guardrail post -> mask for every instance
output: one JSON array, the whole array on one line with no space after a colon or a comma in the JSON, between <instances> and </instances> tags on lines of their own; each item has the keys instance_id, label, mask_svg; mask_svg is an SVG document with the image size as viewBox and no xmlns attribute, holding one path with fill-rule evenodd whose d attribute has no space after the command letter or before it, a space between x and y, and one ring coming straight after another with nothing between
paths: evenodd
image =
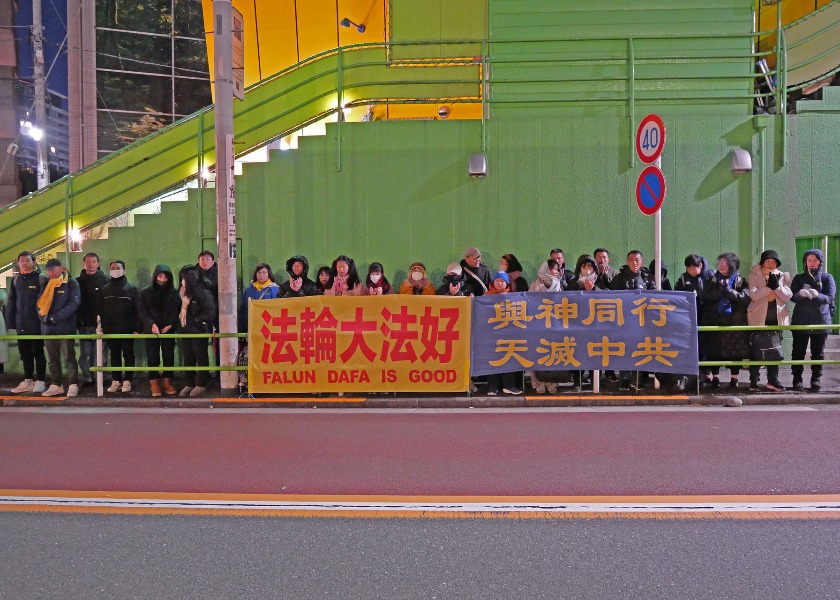
<instances>
[{"instance_id":1,"label":"guardrail post","mask_svg":"<svg viewBox=\"0 0 840 600\"><path fill-rule=\"evenodd\" d=\"M104 340L99 336L96 340L96 365L100 370L104 365ZM104 375L103 371L99 370L96 373L97 396L100 397L104 396ZM102 332L101 323L97 323L96 333L101 336Z\"/></svg>"}]
</instances>

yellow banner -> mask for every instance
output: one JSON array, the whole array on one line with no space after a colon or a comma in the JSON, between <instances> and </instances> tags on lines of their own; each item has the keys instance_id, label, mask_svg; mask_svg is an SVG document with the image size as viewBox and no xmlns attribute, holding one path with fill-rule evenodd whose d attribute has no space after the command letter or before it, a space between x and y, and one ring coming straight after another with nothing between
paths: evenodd
<instances>
[{"instance_id":1,"label":"yellow banner","mask_svg":"<svg viewBox=\"0 0 840 600\"><path fill-rule=\"evenodd\" d=\"M252 301L249 306L248 357L248 387L250 393L379 392L464 392L469 387L471 305L470 298L402 295L355 297L311 297Z\"/></svg>"}]
</instances>

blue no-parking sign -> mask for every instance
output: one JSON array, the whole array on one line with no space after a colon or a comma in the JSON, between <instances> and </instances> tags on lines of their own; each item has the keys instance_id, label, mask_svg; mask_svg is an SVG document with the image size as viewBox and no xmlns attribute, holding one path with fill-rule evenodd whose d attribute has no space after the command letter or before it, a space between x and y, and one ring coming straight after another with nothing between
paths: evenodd
<instances>
[{"instance_id":1,"label":"blue no-parking sign","mask_svg":"<svg viewBox=\"0 0 840 600\"><path fill-rule=\"evenodd\" d=\"M666 183L663 175L660 169L654 165L650 165L643 170L638 179L636 189L636 200L639 207L643 214L650 216L654 215L660 208L664 200L666 193Z\"/></svg>"}]
</instances>

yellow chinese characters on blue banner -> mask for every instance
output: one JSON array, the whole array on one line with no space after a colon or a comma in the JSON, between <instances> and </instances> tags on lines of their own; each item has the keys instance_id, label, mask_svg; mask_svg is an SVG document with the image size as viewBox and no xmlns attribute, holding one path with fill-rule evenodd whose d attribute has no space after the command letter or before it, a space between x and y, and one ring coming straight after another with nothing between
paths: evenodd
<instances>
[{"instance_id":1,"label":"yellow chinese characters on blue banner","mask_svg":"<svg viewBox=\"0 0 840 600\"><path fill-rule=\"evenodd\" d=\"M694 374L698 368L696 297L692 293L665 291L598 291L594 292L533 292L483 296L474 299L472 337L472 375L481 375L524 370L638 370L667 373Z\"/></svg>"},{"instance_id":2,"label":"yellow chinese characters on blue banner","mask_svg":"<svg viewBox=\"0 0 840 600\"><path fill-rule=\"evenodd\" d=\"M249 306L248 357L248 387L250 393L377 392L463 392L469 388L470 298L397 295L384 296L342 297L315 296L311 297L252 301Z\"/></svg>"}]
</instances>

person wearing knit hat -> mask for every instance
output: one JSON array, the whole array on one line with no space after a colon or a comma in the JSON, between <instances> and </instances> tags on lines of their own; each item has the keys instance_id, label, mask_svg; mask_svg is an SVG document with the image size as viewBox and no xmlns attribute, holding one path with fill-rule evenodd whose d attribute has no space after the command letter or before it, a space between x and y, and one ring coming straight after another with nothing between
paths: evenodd
<instances>
[{"instance_id":1,"label":"person wearing knit hat","mask_svg":"<svg viewBox=\"0 0 840 600\"><path fill-rule=\"evenodd\" d=\"M832 275L824 272L824 256L820 249L808 249L803 256L803 272L794 276L791 286L792 298L794 305L792 325L812 325L831 324L834 311L836 292L835 280ZM794 330L793 337L792 360L804 360L806 351L810 345L811 360L824 360L824 347L830 330ZM810 391L817 392L821 390L822 365L811 365ZM792 365L793 381L793 390L803 391L803 365Z\"/></svg>"},{"instance_id":2,"label":"person wearing knit hat","mask_svg":"<svg viewBox=\"0 0 840 600\"><path fill-rule=\"evenodd\" d=\"M421 262L413 262L410 266L407 278L401 283L399 291L400 294L415 295L434 295L436 291L434 286L428 278L425 265Z\"/></svg>"},{"instance_id":3,"label":"person wearing knit hat","mask_svg":"<svg viewBox=\"0 0 840 600\"><path fill-rule=\"evenodd\" d=\"M752 267L748 279L751 301L747 311L748 324L752 326L763 326L790 325L790 319L786 304L792 297L791 285L792 281L789 273L778 271L781 264L778 254L773 250L766 250L761 253L760 262ZM753 349L752 360L761 360L760 350L770 346L778 348L778 354L782 357L781 348L782 331L756 331L751 334ZM785 391L778 378L779 365L767 365L768 389L774 391ZM761 365L750 365L750 391L758 391L759 378Z\"/></svg>"},{"instance_id":4,"label":"person wearing knit hat","mask_svg":"<svg viewBox=\"0 0 840 600\"><path fill-rule=\"evenodd\" d=\"M505 394L516 395L522 394L521 385L523 375L522 371L516 371L487 375L488 396L497 396L500 390ZM505 271L498 271L493 278L489 289L486 295L491 295L506 294L510 292L510 279L508 275Z\"/></svg>"}]
</instances>

